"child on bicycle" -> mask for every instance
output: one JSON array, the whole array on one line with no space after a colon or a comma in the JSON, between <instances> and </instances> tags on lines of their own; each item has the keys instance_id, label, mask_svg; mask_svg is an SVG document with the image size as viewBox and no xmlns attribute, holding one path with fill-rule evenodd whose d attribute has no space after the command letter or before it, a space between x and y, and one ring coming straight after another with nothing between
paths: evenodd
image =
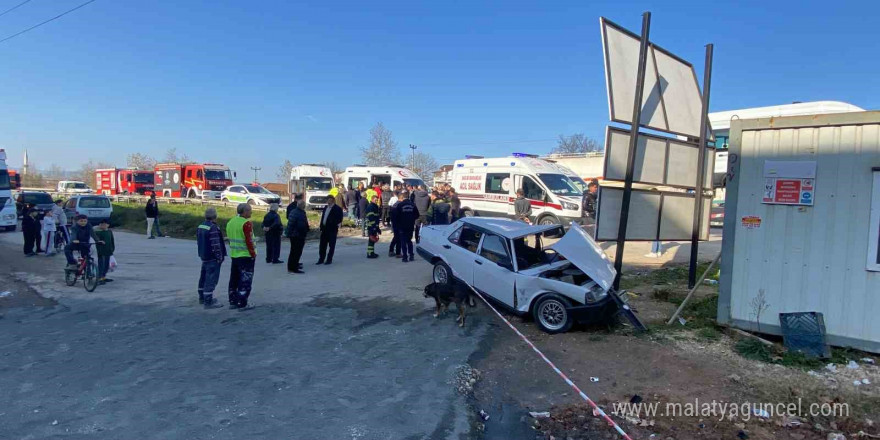
<instances>
[{"instance_id":1,"label":"child on bicycle","mask_svg":"<svg viewBox=\"0 0 880 440\"><path fill-rule=\"evenodd\" d=\"M100 285L114 280L106 278L110 264L110 260L115 250L115 242L113 233L109 228L109 219L102 219L97 227L95 234L98 240L96 247L98 258L98 276Z\"/></svg>"},{"instance_id":2,"label":"child on bicycle","mask_svg":"<svg viewBox=\"0 0 880 440\"><path fill-rule=\"evenodd\" d=\"M70 230L70 234L71 242L65 246L64 250L68 265L66 269L74 271L78 269L77 262L73 256L73 250L79 251L82 258L87 259L90 253L89 241L93 239L96 243L103 244L97 237L92 227L89 223L86 215L79 214L75 217L73 225Z\"/></svg>"}]
</instances>

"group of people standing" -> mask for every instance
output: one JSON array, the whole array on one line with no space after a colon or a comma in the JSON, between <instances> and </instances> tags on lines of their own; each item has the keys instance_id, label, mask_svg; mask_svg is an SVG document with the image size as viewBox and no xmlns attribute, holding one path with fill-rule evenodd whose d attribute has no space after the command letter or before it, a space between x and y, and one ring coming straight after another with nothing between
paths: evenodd
<instances>
[{"instance_id":1,"label":"group of people standing","mask_svg":"<svg viewBox=\"0 0 880 440\"><path fill-rule=\"evenodd\" d=\"M26 207L24 213L22 221L22 230L24 241L24 254L29 257L42 253L49 256L56 254L55 243L57 233L62 235L64 243L68 242L67 217L62 206L63 200L57 199L50 210L39 210L33 207Z\"/></svg>"}]
</instances>

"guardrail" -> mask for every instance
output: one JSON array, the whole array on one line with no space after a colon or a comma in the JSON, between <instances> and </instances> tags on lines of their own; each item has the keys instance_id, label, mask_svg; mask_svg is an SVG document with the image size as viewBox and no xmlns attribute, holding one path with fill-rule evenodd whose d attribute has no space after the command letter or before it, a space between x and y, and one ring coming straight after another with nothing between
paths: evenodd
<instances>
[{"instance_id":1,"label":"guardrail","mask_svg":"<svg viewBox=\"0 0 880 440\"><path fill-rule=\"evenodd\" d=\"M156 201L172 204L190 205L213 206L231 207L233 208L238 206L239 202L225 202L220 200L192 198L180 198L156 197ZM108 195L107 197L116 202L133 203L145 203L150 197L139 195ZM251 204L252 210L264 211L269 212L269 205L261 205Z\"/></svg>"}]
</instances>

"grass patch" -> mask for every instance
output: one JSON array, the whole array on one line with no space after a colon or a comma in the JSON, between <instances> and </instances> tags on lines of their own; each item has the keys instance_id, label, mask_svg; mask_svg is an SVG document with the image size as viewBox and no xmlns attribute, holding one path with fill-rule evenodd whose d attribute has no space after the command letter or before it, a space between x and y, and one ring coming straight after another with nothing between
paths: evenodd
<instances>
[{"instance_id":1,"label":"grass patch","mask_svg":"<svg viewBox=\"0 0 880 440\"><path fill-rule=\"evenodd\" d=\"M204 212L208 205L185 204L174 204L162 203L160 207L160 223L162 232L166 235L176 238L195 239L198 226L204 221ZM111 222L114 227L140 233L146 233L145 204L140 203L114 202ZM226 223L236 215L235 207L214 206L218 214L217 222L221 231L225 231ZM254 209L251 219L254 224L255 235L263 237L262 222L267 212ZM311 229L309 238L317 237L320 218L320 213L315 211L308 211L307 215ZM342 223L343 228L354 228L354 224L346 218ZM282 208L279 213L285 226L284 209Z\"/></svg>"},{"instance_id":2,"label":"grass patch","mask_svg":"<svg viewBox=\"0 0 880 440\"><path fill-rule=\"evenodd\" d=\"M640 285L687 285L689 269L687 265L677 265L654 270L642 275L630 276L624 275L621 281L621 289L631 289ZM720 274L720 270L717 265L705 278L718 281ZM697 272L698 277L709 267L709 262L698 263Z\"/></svg>"},{"instance_id":3,"label":"grass patch","mask_svg":"<svg viewBox=\"0 0 880 440\"><path fill-rule=\"evenodd\" d=\"M814 370L823 368L827 363L840 364L845 364L851 359L859 359L859 352L851 349L831 348L831 359L809 358L802 353L789 351L778 345L770 346L751 338L744 338L736 343L734 350L745 358L757 361L805 370Z\"/></svg>"}]
</instances>

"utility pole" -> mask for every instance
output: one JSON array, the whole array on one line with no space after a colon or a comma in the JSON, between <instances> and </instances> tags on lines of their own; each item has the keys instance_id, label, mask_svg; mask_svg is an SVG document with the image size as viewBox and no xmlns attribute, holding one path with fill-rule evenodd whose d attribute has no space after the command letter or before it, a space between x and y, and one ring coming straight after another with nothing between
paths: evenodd
<instances>
[{"instance_id":1,"label":"utility pole","mask_svg":"<svg viewBox=\"0 0 880 440\"><path fill-rule=\"evenodd\" d=\"M410 168L412 171L415 167L415 151L418 147L418 146L413 144L409 144L409 147L412 151L411 165Z\"/></svg>"},{"instance_id":2,"label":"utility pole","mask_svg":"<svg viewBox=\"0 0 880 440\"><path fill-rule=\"evenodd\" d=\"M261 167L250 167L250 169L254 171L254 184L258 184L258 171L262 169Z\"/></svg>"}]
</instances>

